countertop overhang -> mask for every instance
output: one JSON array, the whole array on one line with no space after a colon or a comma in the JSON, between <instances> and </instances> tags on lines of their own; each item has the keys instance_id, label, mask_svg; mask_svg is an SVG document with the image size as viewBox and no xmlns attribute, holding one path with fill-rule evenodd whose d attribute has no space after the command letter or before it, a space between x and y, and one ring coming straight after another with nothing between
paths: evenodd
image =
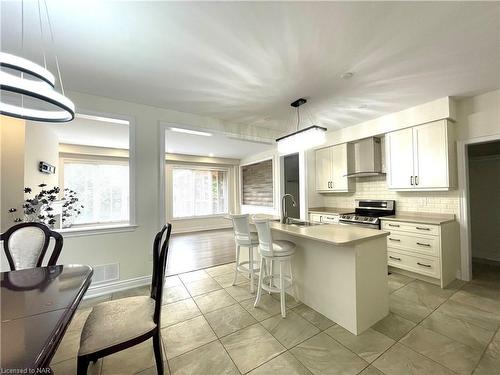
<instances>
[{"instance_id":1,"label":"countertop overhang","mask_svg":"<svg viewBox=\"0 0 500 375\"><path fill-rule=\"evenodd\" d=\"M340 246L348 246L360 242L388 236L391 233L381 230L373 229L354 226L334 224L325 224L312 226L300 227L295 225L276 223L278 222L270 222L271 229L280 232L295 236Z\"/></svg>"}]
</instances>

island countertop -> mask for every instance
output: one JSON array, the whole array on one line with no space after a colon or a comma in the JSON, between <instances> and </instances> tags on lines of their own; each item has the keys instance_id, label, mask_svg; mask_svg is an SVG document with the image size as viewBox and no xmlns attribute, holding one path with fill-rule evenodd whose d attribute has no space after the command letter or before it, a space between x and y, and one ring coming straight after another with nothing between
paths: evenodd
<instances>
[{"instance_id":1,"label":"island countertop","mask_svg":"<svg viewBox=\"0 0 500 375\"><path fill-rule=\"evenodd\" d=\"M271 229L291 235L341 246L351 245L358 242L369 240L381 237L387 237L390 233L385 231L379 230L346 225L332 224L326 224L302 227L289 224L283 224L276 222L270 222Z\"/></svg>"}]
</instances>

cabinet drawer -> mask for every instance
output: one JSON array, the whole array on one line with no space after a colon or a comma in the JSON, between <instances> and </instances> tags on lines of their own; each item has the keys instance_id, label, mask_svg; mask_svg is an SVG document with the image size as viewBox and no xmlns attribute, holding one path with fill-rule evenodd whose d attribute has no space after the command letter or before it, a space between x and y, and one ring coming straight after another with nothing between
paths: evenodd
<instances>
[{"instance_id":1,"label":"cabinet drawer","mask_svg":"<svg viewBox=\"0 0 500 375\"><path fill-rule=\"evenodd\" d=\"M392 221L382 221L382 229L390 231L402 231L414 233L435 235L439 235L439 226L435 225L421 224L404 222Z\"/></svg>"},{"instance_id":2,"label":"cabinet drawer","mask_svg":"<svg viewBox=\"0 0 500 375\"><path fill-rule=\"evenodd\" d=\"M314 222L319 222L317 223L321 222L322 215L318 214L309 214L309 221Z\"/></svg>"},{"instance_id":3,"label":"cabinet drawer","mask_svg":"<svg viewBox=\"0 0 500 375\"><path fill-rule=\"evenodd\" d=\"M322 222L325 223L334 224L338 224L339 220L339 215L322 215Z\"/></svg>"},{"instance_id":4,"label":"cabinet drawer","mask_svg":"<svg viewBox=\"0 0 500 375\"><path fill-rule=\"evenodd\" d=\"M391 234L387 238L387 245L388 247L404 249L408 251L415 252L421 254L438 257L440 256L440 246L439 237L431 236L414 236L400 232L391 231Z\"/></svg>"},{"instance_id":5,"label":"cabinet drawer","mask_svg":"<svg viewBox=\"0 0 500 375\"><path fill-rule=\"evenodd\" d=\"M411 255L397 251L397 249L390 248L388 251L388 265L406 270L428 276L432 277L439 278L441 274L440 271L440 263L437 258L433 259Z\"/></svg>"}]
</instances>

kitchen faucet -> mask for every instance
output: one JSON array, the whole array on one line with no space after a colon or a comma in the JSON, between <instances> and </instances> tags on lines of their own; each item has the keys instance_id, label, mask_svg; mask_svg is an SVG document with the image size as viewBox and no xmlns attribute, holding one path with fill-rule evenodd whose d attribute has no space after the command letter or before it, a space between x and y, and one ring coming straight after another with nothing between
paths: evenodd
<instances>
[{"instance_id":1,"label":"kitchen faucet","mask_svg":"<svg viewBox=\"0 0 500 375\"><path fill-rule=\"evenodd\" d=\"M295 207L296 207L296 202L292 194L284 194L282 198L282 214L281 223L283 224L287 224L289 220L288 216L287 215L286 206L285 202L287 197L290 197L292 201L292 206Z\"/></svg>"}]
</instances>

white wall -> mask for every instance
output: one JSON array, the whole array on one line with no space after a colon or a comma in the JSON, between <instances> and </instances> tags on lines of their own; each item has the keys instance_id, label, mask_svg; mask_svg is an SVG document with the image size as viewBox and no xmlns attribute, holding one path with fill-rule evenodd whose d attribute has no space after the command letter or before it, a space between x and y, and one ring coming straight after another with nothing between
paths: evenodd
<instances>
[{"instance_id":1,"label":"white wall","mask_svg":"<svg viewBox=\"0 0 500 375\"><path fill-rule=\"evenodd\" d=\"M471 231L472 257L500 261L500 154L495 156L481 157L473 158L469 159L469 172Z\"/></svg>"},{"instance_id":2,"label":"white wall","mask_svg":"<svg viewBox=\"0 0 500 375\"><path fill-rule=\"evenodd\" d=\"M457 102L458 140L467 140L500 134L500 89L483 94L468 98L463 99Z\"/></svg>"},{"instance_id":3,"label":"white wall","mask_svg":"<svg viewBox=\"0 0 500 375\"><path fill-rule=\"evenodd\" d=\"M59 144L57 136L53 130L46 125L39 123L27 122L25 129L25 150L24 185L33 189L33 194L38 193L41 188L37 187L40 183L45 183L49 189L55 186L59 186L58 176L59 160ZM56 174L51 174L41 173L38 168L41 160L56 167Z\"/></svg>"},{"instance_id":4,"label":"white wall","mask_svg":"<svg viewBox=\"0 0 500 375\"><path fill-rule=\"evenodd\" d=\"M277 135L268 129L242 126L237 124L227 123L216 119L117 100L74 92L66 93L75 102L78 112L88 113L89 112L127 116L135 122L136 186L136 220L138 228L130 232L114 233L80 237L66 237L61 257L61 261L66 264L77 263L94 265L119 262L120 266L120 280L139 277L151 274L151 261L150 254L154 235L160 227L160 208L158 203L160 198L160 162L164 150L160 150L160 122L173 123L190 127L212 129L237 135L273 138Z\"/></svg>"},{"instance_id":5,"label":"white wall","mask_svg":"<svg viewBox=\"0 0 500 375\"><path fill-rule=\"evenodd\" d=\"M13 224L12 217L7 211L11 208L17 208L19 211L24 198L23 186L24 188L24 160L25 138L25 121L15 119L8 117L0 116L0 123L1 141L0 145L1 163L0 169L1 171L1 195L0 199L1 203L0 221L1 231L4 231Z\"/></svg>"}]
</instances>

